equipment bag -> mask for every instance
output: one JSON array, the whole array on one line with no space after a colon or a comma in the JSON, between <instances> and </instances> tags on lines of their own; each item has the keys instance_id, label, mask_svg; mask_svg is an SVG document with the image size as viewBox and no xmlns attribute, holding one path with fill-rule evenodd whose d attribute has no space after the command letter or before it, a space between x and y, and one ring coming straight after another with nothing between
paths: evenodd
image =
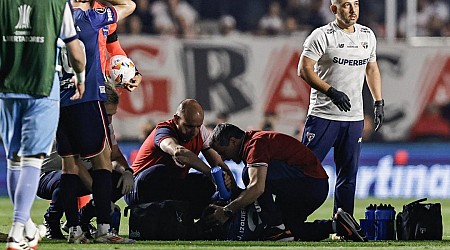
<instances>
[{"instance_id":1,"label":"equipment bag","mask_svg":"<svg viewBox=\"0 0 450 250\"><path fill-rule=\"evenodd\" d=\"M427 200L426 197L403 206L403 211L398 213L397 218L397 236L398 240L442 240L443 232L441 209L441 203L420 203Z\"/></svg>"},{"instance_id":2,"label":"equipment bag","mask_svg":"<svg viewBox=\"0 0 450 250\"><path fill-rule=\"evenodd\" d=\"M194 220L189 211L189 202L173 200L165 200L165 201L140 204L135 206L130 206L125 208L124 215L126 218L128 215L128 210L130 210L129 223L129 238L137 240L186 240L190 238L189 230L194 225Z\"/></svg>"}]
</instances>

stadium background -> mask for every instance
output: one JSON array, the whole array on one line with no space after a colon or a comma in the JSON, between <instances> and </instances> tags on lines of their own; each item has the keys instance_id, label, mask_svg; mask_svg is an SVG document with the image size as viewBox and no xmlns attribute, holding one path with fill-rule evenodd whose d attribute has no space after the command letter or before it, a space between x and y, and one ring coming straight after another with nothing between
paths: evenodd
<instances>
[{"instance_id":1,"label":"stadium background","mask_svg":"<svg viewBox=\"0 0 450 250\"><path fill-rule=\"evenodd\" d=\"M194 33L161 34L154 29L136 29L135 19L146 24L151 16L151 6L157 1L137 0L149 3L147 12L141 10L119 27L121 44L137 65L143 76L143 82L134 93L122 92L119 111L113 120L120 147L131 162L143 138L142 127L170 118L179 102L185 98L196 98L204 106L206 113L205 125L214 123L217 115L222 112L229 114L228 121L246 129L260 129L264 127L296 136L301 133L309 99L309 88L296 74L297 64L304 40L317 21L312 19L298 26L295 32L278 31L274 33L265 31L258 24L271 2L263 0L246 0L237 12L236 1L228 1L229 5L219 0L210 1L192 0L187 2L198 12ZM431 24L428 30L419 25L406 25L406 29L398 27L405 12L409 13L405 18L409 23L421 18L420 11L408 11L417 1L361 1L361 23L370 26L378 36L378 58L383 80L383 95L385 102L386 121L379 133L371 133L371 101L366 92L366 127L357 184L357 198L407 198L424 197L444 199L450 198L450 127L449 122L450 104L450 50L448 9L450 1L418 0L430 4L443 3L447 10L446 18L437 32ZM3 146L0 150L0 195L6 195L6 165ZM236 22L235 33L231 36L220 33L224 14L233 16ZM330 186L333 186L334 176L333 155L331 151L323 163L330 177ZM288 12L290 2L296 2L314 7L313 1L304 0L292 1L278 1L284 12ZM329 21L330 16L322 13L329 1L325 0L317 9L323 23ZM235 173L239 174L240 166L233 166Z\"/></svg>"}]
</instances>

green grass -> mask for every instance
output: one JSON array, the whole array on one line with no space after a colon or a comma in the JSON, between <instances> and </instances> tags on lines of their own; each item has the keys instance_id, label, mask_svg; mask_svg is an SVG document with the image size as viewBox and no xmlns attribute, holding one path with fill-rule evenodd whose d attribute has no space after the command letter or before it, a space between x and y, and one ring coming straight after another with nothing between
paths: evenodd
<instances>
[{"instance_id":1,"label":"green grass","mask_svg":"<svg viewBox=\"0 0 450 250\"><path fill-rule=\"evenodd\" d=\"M332 249L336 248L345 249L349 248L354 249L380 248L387 249L450 249L450 199L445 200L430 200L427 202L440 202L442 205L442 212L444 228L444 241L373 241L364 243L352 242L337 242L329 240L325 240L320 242L291 242L287 243L275 242L241 242L219 241L141 241L131 245L118 245L96 244L80 245L68 244L63 241L52 241L45 239L39 244L39 249L100 249L104 250L109 249L211 249L221 249L225 250L234 249L314 249ZM397 212L401 211L403 205L413 200L395 200L365 199L363 200L356 200L355 211L355 218L359 219L364 217L364 210L367 205L373 203L385 203L392 204L395 208ZM12 206L9 200L5 197L0 197L0 232L7 233L12 221ZM42 223L44 213L48 205L48 201L42 200L36 200L33 207L32 214L33 220L37 223ZM333 201L328 199L308 220L331 218L331 214ZM122 216L120 231L121 235L128 235L128 218ZM123 208L126 206L122 199L118 204Z\"/></svg>"}]
</instances>

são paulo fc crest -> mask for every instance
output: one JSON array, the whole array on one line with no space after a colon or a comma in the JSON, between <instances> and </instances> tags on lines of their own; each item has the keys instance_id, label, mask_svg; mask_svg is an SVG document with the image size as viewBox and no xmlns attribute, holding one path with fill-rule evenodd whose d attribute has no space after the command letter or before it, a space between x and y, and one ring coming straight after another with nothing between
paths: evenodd
<instances>
[{"instance_id":1,"label":"s\u00e3o paulo fc crest","mask_svg":"<svg viewBox=\"0 0 450 250\"><path fill-rule=\"evenodd\" d=\"M369 48L368 47L368 42L361 42L362 47L365 49Z\"/></svg>"},{"instance_id":2,"label":"s\u00e3o paulo fc crest","mask_svg":"<svg viewBox=\"0 0 450 250\"><path fill-rule=\"evenodd\" d=\"M310 132L307 132L306 135L306 137L309 142L313 140L315 136L315 134Z\"/></svg>"}]
</instances>

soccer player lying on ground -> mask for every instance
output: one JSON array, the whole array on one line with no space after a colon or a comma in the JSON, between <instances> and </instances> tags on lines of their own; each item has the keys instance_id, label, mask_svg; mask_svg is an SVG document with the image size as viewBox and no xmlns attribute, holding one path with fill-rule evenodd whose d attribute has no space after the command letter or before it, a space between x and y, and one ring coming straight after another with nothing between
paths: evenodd
<instances>
[{"instance_id":1,"label":"soccer player lying on ground","mask_svg":"<svg viewBox=\"0 0 450 250\"><path fill-rule=\"evenodd\" d=\"M62 163L61 158L56 152L52 152L49 158L45 159L42 168L42 173L39 180L39 185L37 195L43 199L51 200L50 206L44 215L44 224L47 228L47 238L52 239L66 239L61 231L60 222L64 212L61 200L60 183ZM115 139L112 123L112 116L116 113L119 100L119 96L112 86L106 85L106 89L107 99L105 103L105 107L109 122L109 127L112 144L111 160L114 168L112 174L112 197L111 202L114 203L124 195L132 190L134 185L133 172L129 166ZM91 164L83 161L79 164L87 168L80 168L78 185L72 187L77 189L77 197L83 196L92 193L92 189ZM79 211L82 231L90 239L89 224L92 218L96 215L93 199Z\"/></svg>"},{"instance_id":2,"label":"soccer player lying on ground","mask_svg":"<svg viewBox=\"0 0 450 250\"><path fill-rule=\"evenodd\" d=\"M353 217L341 209L337 211L332 220L317 220L313 222L305 222L308 216L321 206L327 198L328 192L328 177L319 160L308 148L295 138L278 132L260 131L244 131L232 124L218 124L211 133L209 145L221 155L222 159L238 162L244 161L243 179L246 189L235 199L225 206L209 205L216 210L207 219L210 223L215 221L223 225L234 213L257 200L261 208L261 217L268 225L262 236L262 240L285 241L300 240L309 241L326 239L333 233L355 241L366 241L365 235Z\"/></svg>"}]
</instances>

